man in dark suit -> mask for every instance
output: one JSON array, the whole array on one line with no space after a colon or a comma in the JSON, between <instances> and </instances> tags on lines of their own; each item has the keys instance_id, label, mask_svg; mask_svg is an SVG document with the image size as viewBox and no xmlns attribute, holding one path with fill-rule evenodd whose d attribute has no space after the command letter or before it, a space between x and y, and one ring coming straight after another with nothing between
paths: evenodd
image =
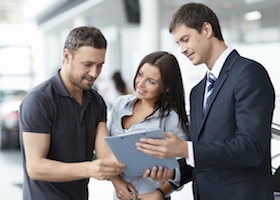
<instances>
[{"instance_id":1,"label":"man in dark suit","mask_svg":"<svg viewBox=\"0 0 280 200\"><path fill-rule=\"evenodd\" d=\"M150 139L143 139L141 143L136 144L139 150L150 155L162 158L177 157L185 157L188 163L193 163L192 175L194 198L201 200L273 200L270 150L271 128L275 97L273 86L267 73L262 65L254 61L240 56L237 51L227 46L223 39L218 20L214 12L204 4L190 3L182 6L174 15L170 25L170 31L173 35L182 52L194 65L207 64L207 74L192 90L190 96L190 115L189 134L191 141L187 142L182 141L171 133L166 133L166 139L162 140ZM149 174L153 178L157 177L154 170ZM189 180L189 177L183 177L182 184ZM208 77L212 77L212 81L208 82Z\"/></svg>"}]
</instances>

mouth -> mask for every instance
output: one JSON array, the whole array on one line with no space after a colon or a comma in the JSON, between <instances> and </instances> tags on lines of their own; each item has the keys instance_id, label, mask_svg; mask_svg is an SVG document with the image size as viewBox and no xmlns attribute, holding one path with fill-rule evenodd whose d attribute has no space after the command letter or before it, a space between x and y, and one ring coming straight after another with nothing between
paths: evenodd
<instances>
[{"instance_id":1,"label":"mouth","mask_svg":"<svg viewBox=\"0 0 280 200\"><path fill-rule=\"evenodd\" d=\"M93 84L95 80L93 77L87 77L83 78L89 83L87 84Z\"/></svg>"},{"instance_id":2,"label":"mouth","mask_svg":"<svg viewBox=\"0 0 280 200\"><path fill-rule=\"evenodd\" d=\"M139 94L144 94L145 92L145 91L139 88L137 90L138 95Z\"/></svg>"},{"instance_id":3,"label":"mouth","mask_svg":"<svg viewBox=\"0 0 280 200\"><path fill-rule=\"evenodd\" d=\"M189 53L191 54L185 54L188 59L191 60L192 60L194 53Z\"/></svg>"}]
</instances>

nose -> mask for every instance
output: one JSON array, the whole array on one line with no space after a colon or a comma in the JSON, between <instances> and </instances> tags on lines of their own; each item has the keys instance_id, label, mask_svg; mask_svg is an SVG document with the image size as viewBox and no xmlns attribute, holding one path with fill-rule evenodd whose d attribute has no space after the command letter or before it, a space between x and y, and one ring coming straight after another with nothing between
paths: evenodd
<instances>
[{"instance_id":1,"label":"nose","mask_svg":"<svg viewBox=\"0 0 280 200\"><path fill-rule=\"evenodd\" d=\"M101 68L97 66L93 66L93 68L92 66L89 72L89 75L93 77L93 78L97 78L99 75L101 71Z\"/></svg>"},{"instance_id":2,"label":"nose","mask_svg":"<svg viewBox=\"0 0 280 200\"><path fill-rule=\"evenodd\" d=\"M144 85L145 81L144 79L139 79L138 82L138 86L142 88L143 88L145 84Z\"/></svg>"},{"instance_id":3,"label":"nose","mask_svg":"<svg viewBox=\"0 0 280 200\"><path fill-rule=\"evenodd\" d=\"M180 48L180 50L182 54L186 53L188 50L187 46L186 45L182 45L181 43Z\"/></svg>"}]
</instances>

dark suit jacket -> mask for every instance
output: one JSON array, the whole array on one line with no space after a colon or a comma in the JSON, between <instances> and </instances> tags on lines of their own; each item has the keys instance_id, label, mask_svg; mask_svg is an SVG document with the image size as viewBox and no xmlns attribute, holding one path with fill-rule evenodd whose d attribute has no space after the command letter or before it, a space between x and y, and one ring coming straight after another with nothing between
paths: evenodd
<instances>
[{"instance_id":1,"label":"dark suit jacket","mask_svg":"<svg viewBox=\"0 0 280 200\"><path fill-rule=\"evenodd\" d=\"M274 102L275 96L273 87L269 77L266 71L259 63L242 57L234 50L227 59L215 84L210 102L205 114L202 118L204 90L206 82L206 77L192 89L190 97L190 137L193 142L194 150L195 167L192 174L194 194L195 199L206 200L273 200L270 148L271 130L272 115L274 108ZM183 181L188 182L188 176Z\"/></svg>"}]
</instances>

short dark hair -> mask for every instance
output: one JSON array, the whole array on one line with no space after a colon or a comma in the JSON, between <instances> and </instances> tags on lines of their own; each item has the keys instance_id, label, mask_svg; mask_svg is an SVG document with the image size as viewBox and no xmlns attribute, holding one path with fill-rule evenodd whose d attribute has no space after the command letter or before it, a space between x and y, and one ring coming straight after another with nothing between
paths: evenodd
<instances>
[{"instance_id":1,"label":"short dark hair","mask_svg":"<svg viewBox=\"0 0 280 200\"><path fill-rule=\"evenodd\" d=\"M151 53L144 57L139 64L134 79L134 89L136 89L135 81L140 70L142 66L146 63L156 66L160 71L162 79L162 87L161 96L156 103L156 107L160 109L161 120L173 109L178 113L179 117L179 123L185 132L187 132L188 120L185 107L185 97L182 78L180 69L179 64L175 56L167 52L161 51L158 51Z\"/></svg>"},{"instance_id":2,"label":"short dark hair","mask_svg":"<svg viewBox=\"0 0 280 200\"><path fill-rule=\"evenodd\" d=\"M64 49L67 49L72 53L78 50L80 47L85 46L90 46L94 48L101 49L106 49L107 47L107 42L104 36L100 30L92 26L83 26L75 28L68 34L64 46Z\"/></svg>"},{"instance_id":3,"label":"short dark hair","mask_svg":"<svg viewBox=\"0 0 280 200\"><path fill-rule=\"evenodd\" d=\"M214 35L218 40L224 41L221 30L220 26L219 21L216 15L210 8L203 4L199 3L189 3L180 7L173 16L169 26L169 30L171 34L175 28L179 25L183 24L188 27L196 29L200 34L201 31L204 23L206 22L210 23L213 29Z\"/></svg>"}]
</instances>

